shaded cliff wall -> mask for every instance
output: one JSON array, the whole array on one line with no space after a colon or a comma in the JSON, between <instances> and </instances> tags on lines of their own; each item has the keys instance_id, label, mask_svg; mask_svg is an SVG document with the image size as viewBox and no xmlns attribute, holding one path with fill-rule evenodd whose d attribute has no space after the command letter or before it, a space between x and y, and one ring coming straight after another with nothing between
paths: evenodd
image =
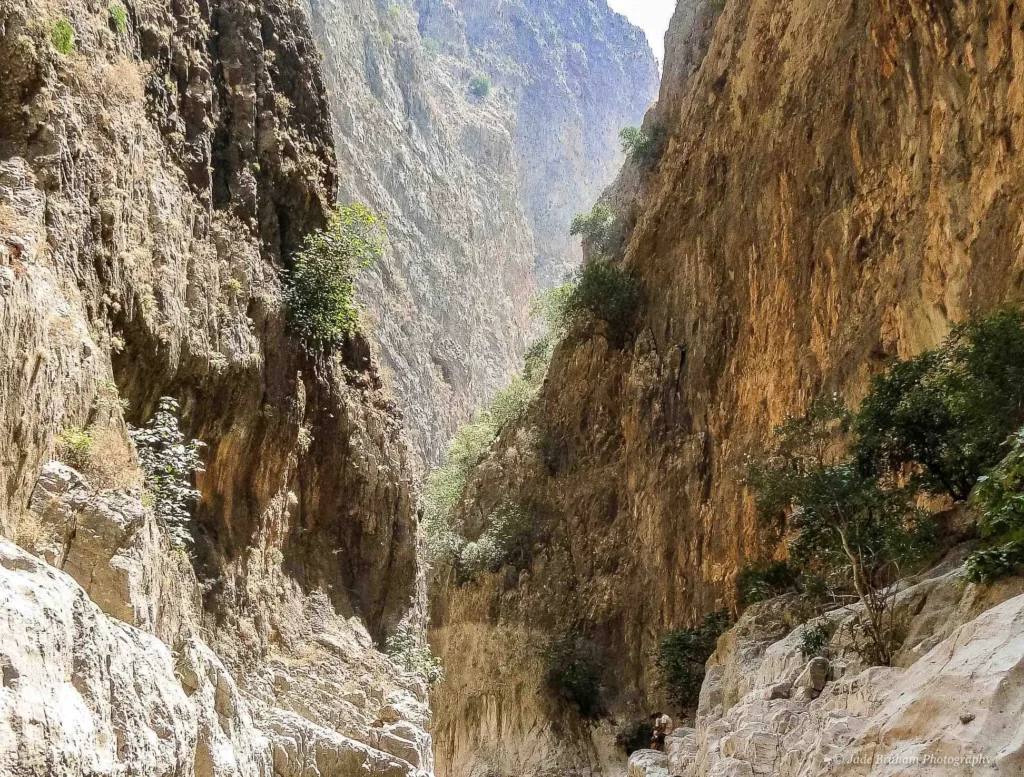
<instances>
[{"instance_id":1,"label":"shaded cliff wall","mask_svg":"<svg viewBox=\"0 0 1024 777\"><path fill-rule=\"evenodd\" d=\"M617 134L621 127L639 123L656 90L654 61L640 33L607 9L604 0L585 3L583 15L548 0L534 7L495 1L454 4L446 0L386 3L369 0L320 0L309 3L312 23L323 55L340 171L340 199L364 201L388 218L392 252L361 275L360 290L371 340L377 346L386 379L403 410L413 451L424 464L437 464L454 430L518 371L532 329L528 313L538 286L549 285L579 261L579 247L569 241L568 229L573 213L584 210L613 176L620 156ZM470 79L488 73L494 86L485 98L470 94ZM543 9L543 33L536 29Z\"/></svg>"},{"instance_id":2,"label":"shaded cliff wall","mask_svg":"<svg viewBox=\"0 0 1024 777\"><path fill-rule=\"evenodd\" d=\"M329 108L317 53L303 9L293 2L128 2L120 21L108 3L73 2L59 8L32 0L0 4L0 498L0 530L64 570L65 575L6 553L12 596L4 600L5 618L19 607L18 591L46 587L60 607L23 613L38 641L15 640L4 654L24 683L5 689L5 759L34 737L33 753L77 752L61 731L23 725L32 705L81 697L94 720L150 720L165 713L130 693L115 700L100 685L84 688L72 652L96 663L120 638L101 640L75 613L124 632L139 653L138 671L159 689L174 670L182 686L201 716L233 721L235 682L252 703L278 710L268 718L285 739L297 725L305 748L326 747L343 735L367 742L383 734L370 726L395 693L419 727L426 722L422 691L374 648L416 604L418 572L410 471L396 411L384 395L361 334L330 353L303 350L286 330L281 273L305 234L323 225L337 189ZM143 494L124 424L147 420L162 394L181 399L184 431L206 443L193 565L173 551ZM82 428L94 436L89 468L103 475L67 496L54 492L29 509L42 466L57 455L60 432ZM219 689L214 713L212 690L131 627L157 635L176 651L201 638L217 652L199 662ZM112 756L101 742L59 773L77 774L75 763L132 762L133 747L148 748L145 726L117 734L130 740ZM169 773L189 774L197 743L186 736ZM222 763L199 774L262 774L248 754L234 771ZM35 681L50 675L61 693L32 696ZM55 32L71 28L74 42L61 54ZM60 656L43 643L64 630ZM195 719L146 725L195 728ZM83 585L105 616L80 592Z\"/></svg>"},{"instance_id":3,"label":"shaded cliff wall","mask_svg":"<svg viewBox=\"0 0 1024 777\"><path fill-rule=\"evenodd\" d=\"M743 457L777 422L826 392L838 391L856 403L869 377L894 356L911 354L936 343L954 321L1022 295L1020 157L1022 11L1005 1L966 3L730 0L719 18L701 66L685 85L664 85L661 112L671 140L650 180L623 263L640 277L648 295L633 344L618 350L602 334L559 346L534 413L518 428L506 430L472 484L464 510L481 517L505 499L532 505L540 517L542 535L529 570L461 587L441 580L433 592L433 642L458 668L437 698L435 733L446 774L483 773L474 746L516 750L518 726L545 726L543 718L518 719L515 699L543 694L537 671L508 657L501 630L520 632L534 644L576 625L589 633L607 658L607 697L612 713L633 714L660 701L651 655L663 630L686 625L731 600L731 580L745 560L767 552L739 478ZM670 34L665 77L679 79L679 40L692 39L677 28ZM466 664L456 653L467 638L490 646L485 658Z\"/></svg>"}]
</instances>

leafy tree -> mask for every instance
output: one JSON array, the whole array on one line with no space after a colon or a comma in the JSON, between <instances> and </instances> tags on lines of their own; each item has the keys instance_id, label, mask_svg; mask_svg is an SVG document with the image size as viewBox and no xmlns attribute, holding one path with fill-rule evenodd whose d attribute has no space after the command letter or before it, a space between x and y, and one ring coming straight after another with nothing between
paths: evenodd
<instances>
[{"instance_id":1,"label":"leafy tree","mask_svg":"<svg viewBox=\"0 0 1024 777\"><path fill-rule=\"evenodd\" d=\"M603 712L601 675L602 667L599 652L594 644L579 632L570 633L551 639L541 652L546 667L544 677L546 686L556 699L574 706L584 718L598 718Z\"/></svg>"},{"instance_id":2,"label":"leafy tree","mask_svg":"<svg viewBox=\"0 0 1024 777\"><path fill-rule=\"evenodd\" d=\"M690 709L696 706L705 672L705 664L715 650L718 637L729 628L730 622L728 615L724 610L706 615L697 628L673 630L664 634L659 645L657 663L663 685L671 701L681 709Z\"/></svg>"},{"instance_id":3,"label":"leafy tree","mask_svg":"<svg viewBox=\"0 0 1024 777\"><path fill-rule=\"evenodd\" d=\"M857 417L855 455L863 470L878 474L897 473L910 466L913 485L934 494L945 493L957 500L967 499L978 477L999 460L1001 442L1024 421L1024 312L1008 308L987 318L971 320L956 327L940 347L908 360L897 362L887 373L875 379Z\"/></svg>"},{"instance_id":4,"label":"leafy tree","mask_svg":"<svg viewBox=\"0 0 1024 777\"><path fill-rule=\"evenodd\" d=\"M567 330L581 329L593 321L604 321L607 325L610 338L616 345L622 345L627 339L643 297L639 282L610 262L593 260L585 263L572 284L563 312Z\"/></svg>"},{"instance_id":5,"label":"leafy tree","mask_svg":"<svg viewBox=\"0 0 1024 777\"><path fill-rule=\"evenodd\" d=\"M136 447L140 466L145 475L146 486L153 498L155 514L165 525L175 546L181 548L190 547L193 542L190 530L192 505L201 498L201 493L191 485L195 473L203 472L204 468L200 453L205 444L195 440L187 441L179 426L179 405L172 397L162 397L157 411L143 428L129 427L129 433Z\"/></svg>"},{"instance_id":6,"label":"leafy tree","mask_svg":"<svg viewBox=\"0 0 1024 777\"><path fill-rule=\"evenodd\" d=\"M821 619L817 623L804 625L801 633L800 646L803 657L809 659L818 656L826 657L828 646L836 629L833 623L826 619Z\"/></svg>"},{"instance_id":7,"label":"leafy tree","mask_svg":"<svg viewBox=\"0 0 1024 777\"><path fill-rule=\"evenodd\" d=\"M75 34L74 29L68 19L62 17L53 23L50 32L50 39L53 46L59 53L65 56L71 54L75 47Z\"/></svg>"},{"instance_id":8,"label":"leafy tree","mask_svg":"<svg viewBox=\"0 0 1024 777\"><path fill-rule=\"evenodd\" d=\"M1024 568L1024 429L1020 429L1007 441L1008 453L988 474L981 477L971 496L971 501L981 515L980 528L987 547L974 552L967 560L965 570L969 581L980 583L990 583L1007 576L1020 573Z\"/></svg>"},{"instance_id":9,"label":"leafy tree","mask_svg":"<svg viewBox=\"0 0 1024 777\"><path fill-rule=\"evenodd\" d=\"M404 623L387 639L385 650L394 663L398 665L403 671L421 676L431 685L438 683L444 679L444 669L441 660L434 655L429 645L417 635L408 623Z\"/></svg>"},{"instance_id":10,"label":"leafy tree","mask_svg":"<svg viewBox=\"0 0 1024 777\"><path fill-rule=\"evenodd\" d=\"M604 203L599 202L586 214L578 214L573 218L570 228L570 236L580 236L585 243L598 253L603 253L611 249L615 236L615 218L609 206Z\"/></svg>"},{"instance_id":11,"label":"leafy tree","mask_svg":"<svg viewBox=\"0 0 1024 777\"><path fill-rule=\"evenodd\" d=\"M619 135L623 151L631 161L643 165L653 165L659 158L663 150L665 140L663 127L655 126L649 132L639 127L628 127L621 130Z\"/></svg>"},{"instance_id":12,"label":"leafy tree","mask_svg":"<svg viewBox=\"0 0 1024 777\"><path fill-rule=\"evenodd\" d=\"M457 566L460 579L468 581L485 572L498 572L503 566L510 565L520 569L528 566L536 534L537 521L535 512L519 505L504 504L487 518L486 528L479 539L465 544L461 551Z\"/></svg>"},{"instance_id":13,"label":"leafy tree","mask_svg":"<svg viewBox=\"0 0 1024 777\"><path fill-rule=\"evenodd\" d=\"M477 98L482 99L486 98L489 94L491 87L491 82L488 76L479 73L471 78L469 84L469 90L472 95Z\"/></svg>"},{"instance_id":14,"label":"leafy tree","mask_svg":"<svg viewBox=\"0 0 1024 777\"><path fill-rule=\"evenodd\" d=\"M292 328L306 341L328 343L338 342L357 327L358 311L354 299L354 280L356 271L382 257L386 231L382 221L363 205L358 203L335 208L325 229L317 230L305 238L303 247L296 255L286 283L286 293Z\"/></svg>"},{"instance_id":15,"label":"leafy tree","mask_svg":"<svg viewBox=\"0 0 1024 777\"><path fill-rule=\"evenodd\" d=\"M743 569L735 580L740 608L744 608L754 603L766 600L783 594L801 589L801 572L787 561L773 561L754 564Z\"/></svg>"}]
</instances>

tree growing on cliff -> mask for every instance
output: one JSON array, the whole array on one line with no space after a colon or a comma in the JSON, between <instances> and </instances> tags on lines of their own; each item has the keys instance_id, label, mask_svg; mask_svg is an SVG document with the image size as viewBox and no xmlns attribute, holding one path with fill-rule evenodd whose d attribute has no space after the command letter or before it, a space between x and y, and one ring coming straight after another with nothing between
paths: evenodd
<instances>
[{"instance_id":1,"label":"tree growing on cliff","mask_svg":"<svg viewBox=\"0 0 1024 777\"><path fill-rule=\"evenodd\" d=\"M727 612L719 611L707 615L696 628L672 630L663 635L659 644L656 662L664 689L672 702L680 709L691 709L696 707L705 672L705 664L715 650L718 637L729 628L730 620Z\"/></svg>"},{"instance_id":2,"label":"tree growing on cliff","mask_svg":"<svg viewBox=\"0 0 1024 777\"><path fill-rule=\"evenodd\" d=\"M577 214L573 219L570 226L570 235L580 237L595 253L604 254L610 249L615 237L615 218L610 208L607 204L599 202L594 205L590 212Z\"/></svg>"},{"instance_id":3,"label":"tree growing on cliff","mask_svg":"<svg viewBox=\"0 0 1024 777\"><path fill-rule=\"evenodd\" d=\"M294 331L306 342L328 344L339 342L356 328L358 323L358 309L354 300L356 271L382 257L386 232L383 222L361 203L335 207L326 227L306 236L302 249L295 255L292 267L286 278L285 295L288 303L290 323Z\"/></svg>"},{"instance_id":4,"label":"tree growing on cliff","mask_svg":"<svg viewBox=\"0 0 1024 777\"><path fill-rule=\"evenodd\" d=\"M484 99L489 95L491 87L491 82L488 76L479 73L471 78L469 84L469 92L475 97L479 99Z\"/></svg>"},{"instance_id":5,"label":"tree growing on cliff","mask_svg":"<svg viewBox=\"0 0 1024 777\"><path fill-rule=\"evenodd\" d=\"M661 155L665 145L665 131L660 125L656 125L647 130L637 127L628 127L621 130L619 135L623 151L630 160L639 165L649 166L655 164Z\"/></svg>"},{"instance_id":6,"label":"tree growing on cliff","mask_svg":"<svg viewBox=\"0 0 1024 777\"><path fill-rule=\"evenodd\" d=\"M598 718L604 710L601 679L602 663L597 646L584 635L576 631L571 631L563 635L552 638L540 652L545 666L544 678L547 689L557 701L573 706L585 718Z\"/></svg>"},{"instance_id":7,"label":"tree growing on cliff","mask_svg":"<svg viewBox=\"0 0 1024 777\"><path fill-rule=\"evenodd\" d=\"M863 471L881 476L909 472L911 485L933 494L947 494L955 500L965 500L981 475L1000 460L1003 441L1024 422L1024 312L1018 309L1006 309L986 318L972 319L954 328L941 346L905 361L897 361L886 373L875 379L856 419L854 455Z\"/></svg>"},{"instance_id":8,"label":"tree growing on cliff","mask_svg":"<svg viewBox=\"0 0 1024 777\"><path fill-rule=\"evenodd\" d=\"M180 548L190 547L193 542L190 527L192 518L191 509L202 494L192 486L194 474L205 471L201 455L204 444L196 440L187 441L179 426L179 404L171 397L162 397L155 415L141 428L129 427L129 434L136 447L139 464L145 476L146 489L152 497L155 514L168 530L173 546Z\"/></svg>"}]
</instances>

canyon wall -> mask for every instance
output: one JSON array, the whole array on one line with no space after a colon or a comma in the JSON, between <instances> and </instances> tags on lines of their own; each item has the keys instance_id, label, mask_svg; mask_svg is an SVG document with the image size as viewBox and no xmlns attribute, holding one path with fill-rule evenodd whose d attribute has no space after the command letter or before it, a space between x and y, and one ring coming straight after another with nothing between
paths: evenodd
<instances>
[{"instance_id":1,"label":"canyon wall","mask_svg":"<svg viewBox=\"0 0 1024 777\"><path fill-rule=\"evenodd\" d=\"M529 318L530 304L539 287L548 287L579 262L579 246L568 235L569 222L609 183L620 160L618 130L639 123L656 93L656 66L643 35L599 0L583 3L425 0L385 3L368 0L321 0L309 3L312 24L323 56L339 166L339 198L364 202L387 218L391 248L384 260L364 270L359 284L367 330L378 351L383 374L404 413L411 446L418 462L436 465L455 429L517 372L533 328ZM492 85L486 95L471 94L470 81L478 76L489 76Z\"/></svg>"},{"instance_id":2,"label":"canyon wall","mask_svg":"<svg viewBox=\"0 0 1024 777\"><path fill-rule=\"evenodd\" d=\"M439 774L543 774L548 763L569 774L611 773L623 760L601 760L610 749L607 725L592 727L547 702L538 650L550 636L576 629L588 636L604 656L607 712L623 721L663 703L652 658L661 634L732 602L732 579L745 561L770 552L758 532L750 499L739 482L744 456L782 419L834 391L856 405L870 376L894 358L937 344L953 322L1021 297L1024 264L1021 245L1021 145L1022 10L1008 2L729 0L712 26L709 7L681 6L670 30L658 119L668 132L667 150L649 174L626 170L613 200L631 202L627 222L634 224L622 264L642 281L646 297L633 340L621 348L604 331L559 344L538 401L524 422L505 430L470 484L462 513L476 527L502 502L522 503L537 512L540 535L528 570L490 575L471 585L440 578L433 589L432 642L453 669L435 701ZM479 647L472 660L462 652L465 644Z\"/></svg>"},{"instance_id":3,"label":"canyon wall","mask_svg":"<svg viewBox=\"0 0 1024 777\"><path fill-rule=\"evenodd\" d=\"M305 235L324 224L338 188L329 107L317 50L303 9L293 2L68 3L59 8L33 0L0 3L0 526L3 689L0 693L0 771L10 775L159 774L188 775L409 774L431 769L425 686L377 650L403 620L421 618L421 587L411 475L397 411L385 395L362 334L330 350L302 347L287 328L280 275ZM181 401L183 431L205 443L192 552L174 545L143 484L125 426L145 422L165 394ZM80 473L51 461L75 457Z\"/></svg>"}]
</instances>

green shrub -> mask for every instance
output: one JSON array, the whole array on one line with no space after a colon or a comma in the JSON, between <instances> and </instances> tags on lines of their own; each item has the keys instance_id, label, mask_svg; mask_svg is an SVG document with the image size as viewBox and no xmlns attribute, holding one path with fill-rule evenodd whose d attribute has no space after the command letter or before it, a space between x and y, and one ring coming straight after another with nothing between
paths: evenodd
<instances>
[{"instance_id":1,"label":"green shrub","mask_svg":"<svg viewBox=\"0 0 1024 777\"><path fill-rule=\"evenodd\" d=\"M423 50L426 56L431 59L435 59L441 52L441 45L437 39L430 37L424 37L421 42Z\"/></svg>"},{"instance_id":2,"label":"green shrub","mask_svg":"<svg viewBox=\"0 0 1024 777\"><path fill-rule=\"evenodd\" d=\"M162 397L154 415L143 428L129 427L129 433L136 447L139 464L144 473L147 490L151 496L155 514L167 529L173 545L178 548L185 548L193 544L190 526L192 520L191 507L202 495L192 485L193 474L205 471L200 454L204 444L196 440L187 441L180 429L178 420L179 404L171 397Z\"/></svg>"},{"instance_id":3,"label":"green shrub","mask_svg":"<svg viewBox=\"0 0 1024 777\"><path fill-rule=\"evenodd\" d=\"M607 324L610 341L620 346L627 340L643 297L640 285L634 278L609 262L598 260L592 260L584 264L573 283L564 308L565 323L568 329L581 330L594 321L602 321Z\"/></svg>"},{"instance_id":4,"label":"green shrub","mask_svg":"<svg viewBox=\"0 0 1024 777\"><path fill-rule=\"evenodd\" d=\"M93 445L93 435L85 429L80 427L70 427L63 430L57 437L57 455L59 459L69 466L80 471L84 470L88 465Z\"/></svg>"},{"instance_id":5,"label":"green shrub","mask_svg":"<svg viewBox=\"0 0 1024 777\"><path fill-rule=\"evenodd\" d=\"M119 34L125 34L128 30L128 17L126 8L121 2L111 2L108 8L109 14L114 24L115 28Z\"/></svg>"},{"instance_id":6,"label":"green shrub","mask_svg":"<svg viewBox=\"0 0 1024 777\"><path fill-rule=\"evenodd\" d=\"M835 630L835 625L829 620L823 619L813 624L805 624L801 632L800 647L802 656L806 659L822 656L827 657L827 649Z\"/></svg>"},{"instance_id":7,"label":"green shrub","mask_svg":"<svg viewBox=\"0 0 1024 777\"><path fill-rule=\"evenodd\" d=\"M785 560L759 563L743 568L736 579L737 597L741 608L790 592L800 591L801 572Z\"/></svg>"},{"instance_id":8,"label":"green shrub","mask_svg":"<svg viewBox=\"0 0 1024 777\"><path fill-rule=\"evenodd\" d=\"M863 470L877 474L902 473L906 466L913 468L912 485L933 494L946 493L956 500L966 499L980 475L999 461L1001 443L1024 422L1024 312L1007 309L987 318L971 320L956 327L940 347L894 365L887 373L875 379L856 420L857 443L854 452Z\"/></svg>"},{"instance_id":9,"label":"green shrub","mask_svg":"<svg viewBox=\"0 0 1024 777\"><path fill-rule=\"evenodd\" d=\"M292 327L304 341L331 343L339 341L355 329L358 321L358 311L354 299L354 282L356 270L382 257L386 233L383 223L362 204L336 206L326 227L307 236L302 249L297 253L287 278L286 293Z\"/></svg>"},{"instance_id":10,"label":"green shrub","mask_svg":"<svg viewBox=\"0 0 1024 777\"><path fill-rule=\"evenodd\" d=\"M1019 429L1005 444L1010 450L997 465L979 480L971 496L971 503L979 510L981 534L988 546L975 552L967 559L965 570L969 581L980 583L990 583L1024 570L1024 429Z\"/></svg>"},{"instance_id":11,"label":"green shrub","mask_svg":"<svg viewBox=\"0 0 1024 777\"><path fill-rule=\"evenodd\" d=\"M627 756L638 750L649 748L653 735L653 727L649 720L634 720L618 728L615 738L616 745L623 749Z\"/></svg>"},{"instance_id":12,"label":"green shrub","mask_svg":"<svg viewBox=\"0 0 1024 777\"><path fill-rule=\"evenodd\" d=\"M469 91L475 98L483 99L488 96L491 88L491 82L488 76L479 73L471 78L469 84Z\"/></svg>"},{"instance_id":13,"label":"green shrub","mask_svg":"<svg viewBox=\"0 0 1024 777\"><path fill-rule=\"evenodd\" d=\"M586 214L578 214L573 218L570 228L570 236L580 236L584 243L600 254L607 252L612 246L616 236L615 227L615 218L609 206L599 202Z\"/></svg>"},{"instance_id":14,"label":"green shrub","mask_svg":"<svg viewBox=\"0 0 1024 777\"><path fill-rule=\"evenodd\" d=\"M655 126L649 132L637 127L628 127L621 130L619 135L623 151L631 161L641 165L654 165L662 153L665 144L664 131L660 126Z\"/></svg>"},{"instance_id":15,"label":"green shrub","mask_svg":"<svg viewBox=\"0 0 1024 777\"><path fill-rule=\"evenodd\" d=\"M68 19L62 17L53 23L50 32L50 41L54 48L62 55L69 55L75 49L75 34L74 29Z\"/></svg>"},{"instance_id":16,"label":"green shrub","mask_svg":"<svg viewBox=\"0 0 1024 777\"><path fill-rule=\"evenodd\" d=\"M545 664L545 684L554 697L560 702L573 705L584 718L597 718L603 713L601 676L602 664L597 647L588 639L575 631L549 641L542 651L542 658Z\"/></svg>"},{"instance_id":17,"label":"green shrub","mask_svg":"<svg viewBox=\"0 0 1024 777\"><path fill-rule=\"evenodd\" d=\"M729 628L730 622L727 612L719 611L706 616L697 628L675 630L665 633L660 642L657 657L657 664L663 686L670 700L681 709L691 709L696 706L705 672L705 664L715 650L718 637Z\"/></svg>"},{"instance_id":18,"label":"green shrub","mask_svg":"<svg viewBox=\"0 0 1024 777\"><path fill-rule=\"evenodd\" d=\"M460 582L468 582L487 572L496 572L507 565L521 569L526 567L530 560L536 533L537 520L534 512L521 506L505 504L488 516L485 529L477 540L468 542L461 548L457 568Z\"/></svg>"},{"instance_id":19,"label":"green shrub","mask_svg":"<svg viewBox=\"0 0 1024 777\"><path fill-rule=\"evenodd\" d=\"M409 624L403 623L394 634L387 639L385 650L394 663L398 665L405 672L421 676L431 685L438 683L444 679L444 670L442 662L433 654L429 645L423 640L418 638Z\"/></svg>"}]
</instances>

